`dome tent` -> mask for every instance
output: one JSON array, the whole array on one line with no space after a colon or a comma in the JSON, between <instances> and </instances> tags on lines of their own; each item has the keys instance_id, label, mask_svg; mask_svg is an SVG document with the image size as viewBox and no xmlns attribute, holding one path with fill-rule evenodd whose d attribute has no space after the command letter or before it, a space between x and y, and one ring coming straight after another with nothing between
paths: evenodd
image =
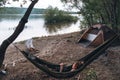
<instances>
[{"instance_id":1,"label":"dome tent","mask_svg":"<svg viewBox=\"0 0 120 80\"><path fill-rule=\"evenodd\" d=\"M105 43L103 42L107 40L116 34L115 33L115 32L107 26L103 24L96 24L86 30L82 35L79 40L78 43L79 43L85 46L86 47L90 46L94 46L94 47L98 46L103 43Z\"/></svg>"}]
</instances>

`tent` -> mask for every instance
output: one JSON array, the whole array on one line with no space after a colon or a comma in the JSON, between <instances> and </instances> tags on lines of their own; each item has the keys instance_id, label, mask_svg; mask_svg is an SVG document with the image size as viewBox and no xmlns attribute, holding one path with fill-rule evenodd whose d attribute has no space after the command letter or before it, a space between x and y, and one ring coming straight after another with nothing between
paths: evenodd
<instances>
[{"instance_id":1,"label":"tent","mask_svg":"<svg viewBox=\"0 0 120 80\"><path fill-rule=\"evenodd\" d=\"M94 47L98 46L103 43L103 42L107 40L116 34L115 33L112 29L111 29L105 25L101 24L98 24L94 25L86 30L82 35L78 42L79 43L86 47L90 46L94 46Z\"/></svg>"}]
</instances>

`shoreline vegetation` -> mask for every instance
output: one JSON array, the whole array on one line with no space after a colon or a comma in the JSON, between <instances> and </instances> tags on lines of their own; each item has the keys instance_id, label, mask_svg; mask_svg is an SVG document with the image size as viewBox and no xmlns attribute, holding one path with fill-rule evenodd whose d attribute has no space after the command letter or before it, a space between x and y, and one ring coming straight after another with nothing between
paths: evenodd
<instances>
[{"instance_id":1,"label":"shoreline vegetation","mask_svg":"<svg viewBox=\"0 0 120 80\"><path fill-rule=\"evenodd\" d=\"M51 24L64 23L69 23L74 22L74 23L78 21L78 17L77 16L73 16L68 13L68 12L61 10L60 11L57 7L55 8L54 8L50 6L45 10L44 19L45 17L45 24Z\"/></svg>"},{"instance_id":2,"label":"shoreline vegetation","mask_svg":"<svg viewBox=\"0 0 120 80\"><path fill-rule=\"evenodd\" d=\"M0 14L24 14L27 9L27 8L13 7L0 7ZM32 12L30 13L33 14L44 14L46 10L47 9L41 8L33 8ZM68 14L79 14L76 12L68 12Z\"/></svg>"}]
</instances>

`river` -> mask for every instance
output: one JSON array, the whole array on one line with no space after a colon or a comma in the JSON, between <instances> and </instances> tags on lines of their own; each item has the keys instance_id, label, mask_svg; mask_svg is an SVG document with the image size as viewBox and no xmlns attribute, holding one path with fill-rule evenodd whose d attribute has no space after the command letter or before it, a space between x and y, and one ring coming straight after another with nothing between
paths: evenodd
<instances>
[{"instance_id":1,"label":"river","mask_svg":"<svg viewBox=\"0 0 120 80\"><path fill-rule=\"evenodd\" d=\"M26 22L25 28L15 41L15 42L22 41L28 39L32 37L39 37L53 35L62 34L69 33L73 32L80 31L80 27L79 29L80 23L78 22L69 24L55 25L47 25L47 27L44 23L44 19L43 15L37 14L31 14L29 19L28 22L27 24ZM20 20L23 15L21 14L3 14L5 15L0 15L0 44L13 33Z\"/></svg>"}]
</instances>

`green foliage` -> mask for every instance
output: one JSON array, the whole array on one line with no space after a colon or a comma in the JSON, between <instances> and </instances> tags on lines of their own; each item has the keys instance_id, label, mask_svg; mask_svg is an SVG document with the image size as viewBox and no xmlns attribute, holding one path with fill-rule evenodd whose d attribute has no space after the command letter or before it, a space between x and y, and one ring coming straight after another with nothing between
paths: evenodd
<instances>
[{"instance_id":1,"label":"green foliage","mask_svg":"<svg viewBox=\"0 0 120 80\"><path fill-rule=\"evenodd\" d=\"M81 12L84 18L84 21L88 23L89 26L90 24L90 26L94 24L95 23L103 23L108 25L112 27L114 31L120 32L118 31L120 31L119 26L120 26L120 22L119 18L120 20L120 14L119 16L120 12L120 9L119 11L120 6L119 3L120 5L120 0L85 0L83 3L85 4L82 9L82 12Z\"/></svg>"},{"instance_id":2,"label":"green foliage","mask_svg":"<svg viewBox=\"0 0 120 80\"><path fill-rule=\"evenodd\" d=\"M82 20L83 24L84 24L84 23L89 26L91 26L95 23L103 23L100 21L102 21L100 17L100 10L101 10L99 6L97 6L101 3L98 4L98 1L92 0L87 0L82 2L84 2L84 5L81 9L81 13L83 17L83 22Z\"/></svg>"},{"instance_id":3,"label":"green foliage","mask_svg":"<svg viewBox=\"0 0 120 80\"><path fill-rule=\"evenodd\" d=\"M75 22L79 19L76 17L74 17L67 13L67 12L60 10L57 8L52 8L50 5L50 8L49 6L45 12L45 16L44 14L45 19L45 23L50 24L56 23L69 22Z\"/></svg>"},{"instance_id":4,"label":"green foliage","mask_svg":"<svg viewBox=\"0 0 120 80\"><path fill-rule=\"evenodd\" d=\"M63 3L67 5L67 3L69 7L75 8L79 10L80 10L80 14L81 14L83 18L81 22L83 25L91 26L92 25L96 23L103 23L108 25L112 27L113 29L114 30L118 32L119 34L120 32L120 19L119 21L120 17L120 7L119 3L120 5L120 0L61 0Z\"/></svg>"},{"instance_id":5,"label":"green foliage","mask_svg":"<svg viewBox=\"0 0 120 80\"><path fill-rule=\"evenodd\" d=\"M85 75L86 73L86 78L85 76L84 80L97 80L97 78L96 71L93 69L88 69L90 70L86 71Z\"/></svg>"}]
</instances>

